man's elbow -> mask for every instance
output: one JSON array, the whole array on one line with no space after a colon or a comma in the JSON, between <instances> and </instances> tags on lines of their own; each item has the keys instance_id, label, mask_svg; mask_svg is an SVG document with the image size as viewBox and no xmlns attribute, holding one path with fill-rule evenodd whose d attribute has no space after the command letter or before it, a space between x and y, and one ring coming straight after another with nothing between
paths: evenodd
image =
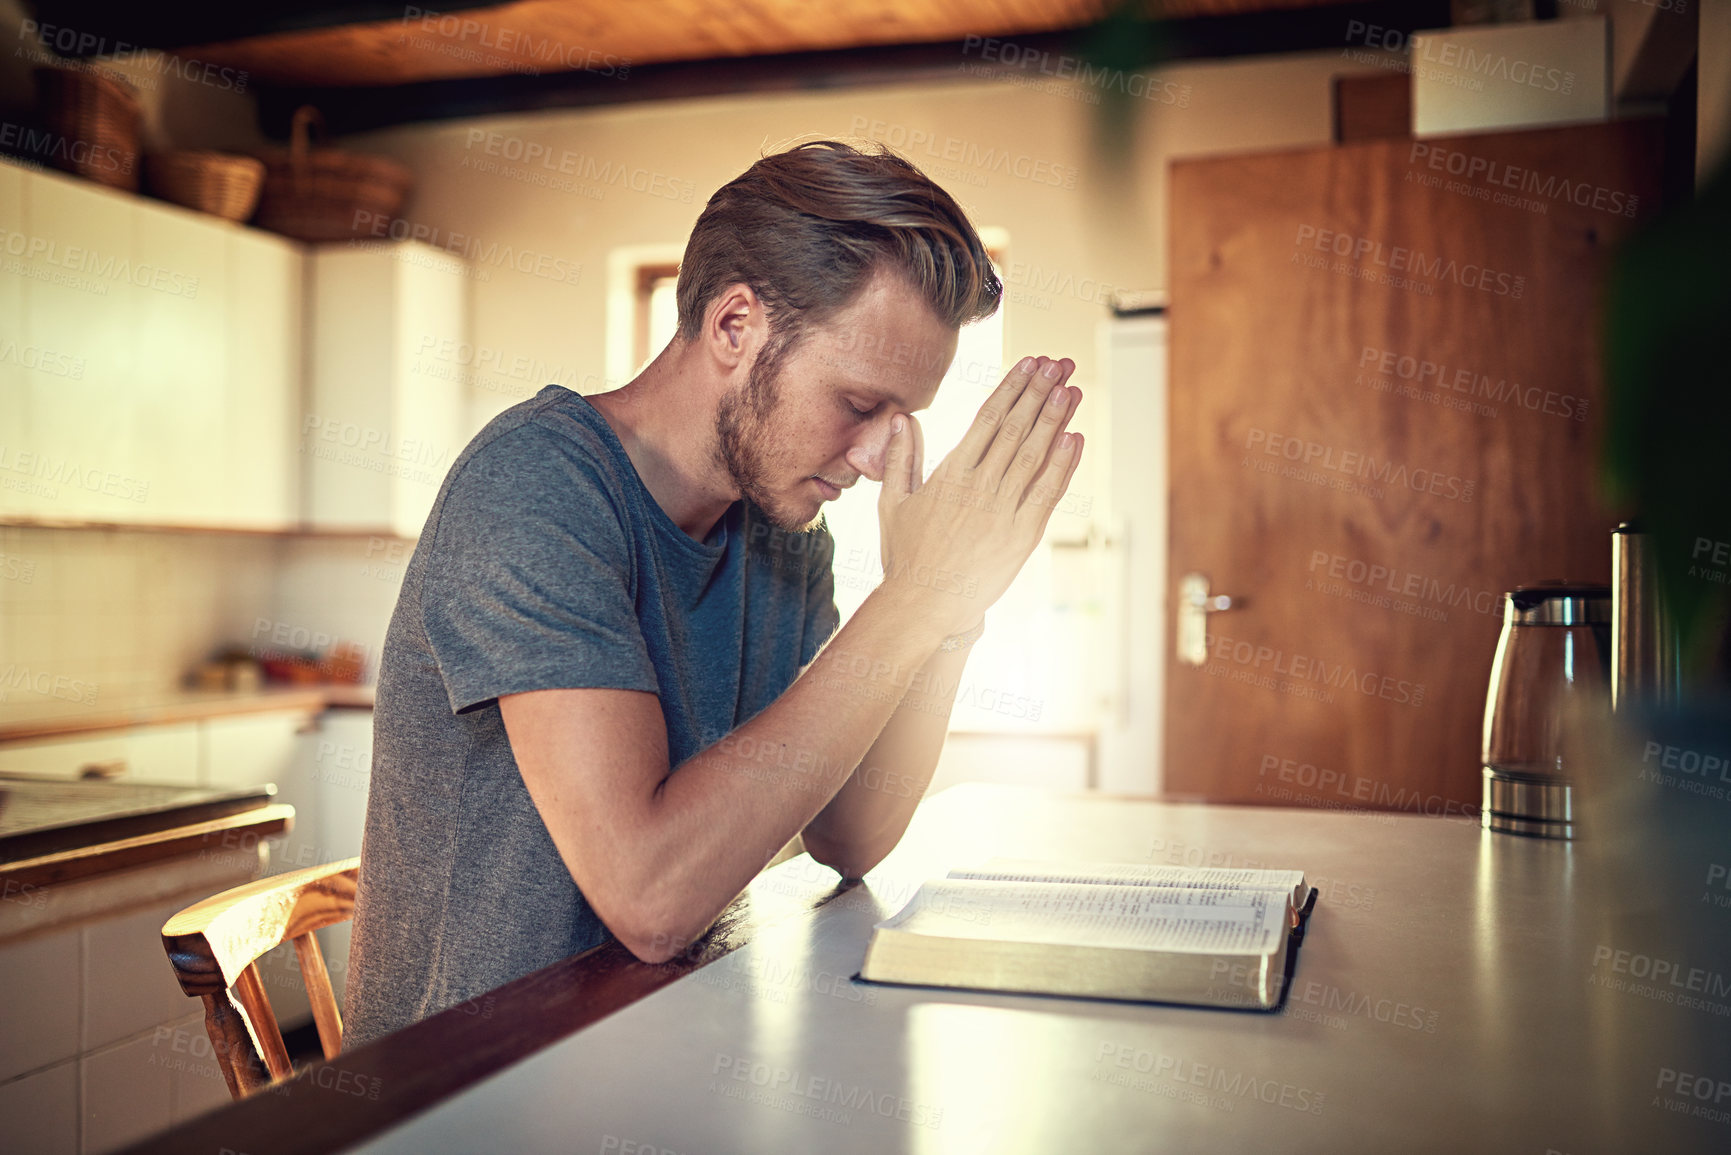
<instances>
[{"instance_id":1,"label":"man's elbow","mask_svg":"<svg viewBox=\"0 0 1731 1155\"><path fill-rule=\"evenodd\" d=\"M689 918L680 914L655 911L644 906L626 908L602 919L614 936L639 961L652 965L664 964L684 953L706 930L707 926L694 928Z\"/></svg>"},{"instance_id":2,"label":"man's elbow","mask_svg":"<svg viewBox=\"0 0 1731 1155\"><path fill-rule=\"evenodd\" d=\"M615 936L638 961L651 965L659 965L669 962L680 954L690 943L677 941L674 937L661 932L623 934L616 932Z\"/></svg>"},{"instance_id":3,"label":"man's elbow","mask_svg":"<svg viewBox=\"0 0 1731 1155\"><path fill-rule=\"evenodd\" d=\"M887 856L890 847L875 848L841 843L826 843L820 839L814 840L809 833L804 837L807 851L814 860L837 871L845 881L860 879Z\"/></svg>"}]
</instances>

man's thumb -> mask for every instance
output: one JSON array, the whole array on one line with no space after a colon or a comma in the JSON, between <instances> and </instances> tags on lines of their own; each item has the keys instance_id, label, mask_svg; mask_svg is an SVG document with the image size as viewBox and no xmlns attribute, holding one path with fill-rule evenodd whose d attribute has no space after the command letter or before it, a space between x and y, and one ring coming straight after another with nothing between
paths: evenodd
<instances>
[{"instance_id":1,"label":"man's thumb","mask_svg":"<svg viewBox=\"0 0 1731 1155\"><path fill-rule=\"evenodd\" d=\"M891 421L891 436L886 447L883 480L883 492L886 497L892 495L898 499L907 496L910 491L909 459L911 451L911 437L907 429L907 418L897 413Z\"/></svg>"}]
</instances>

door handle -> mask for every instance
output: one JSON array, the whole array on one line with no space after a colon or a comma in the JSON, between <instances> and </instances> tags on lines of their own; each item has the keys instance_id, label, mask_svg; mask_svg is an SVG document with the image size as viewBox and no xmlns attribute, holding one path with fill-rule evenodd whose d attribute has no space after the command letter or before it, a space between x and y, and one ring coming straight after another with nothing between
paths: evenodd
<instances>
[{"instance_id":1,"label":"door handle","mask_svg":"<svg viewBox=\"0 0 1731 1155\"><path fill-rule=\"evenodd\" d=\"M1204 574L1192 572L1181 578L1178 599L1176 637L1178 662L1195 666L1203 666L1207 658L1207 614L1244 607L1246 600L1225 595L1210 595L1208 578Z\"/></svg>"},{"instance_id":2,"label":"door handle","mask_svg":"<svg viewBox=\"0 0 1731 1155\"><path fill-rule=\"evenodd\" d=\"M85 763L80 768L80 780L111 780L123 777L127 773L128 765L126 758L119 758L104 761Z\"/></svg>"}]
</instances>

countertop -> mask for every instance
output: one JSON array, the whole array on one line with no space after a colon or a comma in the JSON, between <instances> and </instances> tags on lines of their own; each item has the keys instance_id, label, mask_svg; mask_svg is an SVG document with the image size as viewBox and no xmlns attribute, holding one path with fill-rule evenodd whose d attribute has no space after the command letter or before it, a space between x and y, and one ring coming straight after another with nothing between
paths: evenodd
<instances>
[{"instance_id":1,"label":"countertop","mask_svg":"<svg viewBox=\"0 0 1731 1155\"><path fill-rule=\"evenodd\" d=\"M91 781L66 781L0 776L0 888L9 899L186 854L208 853L214 844L254 855L261 840L287 831L293 822L294 808L273 802L277 788L268 784L225 790L219 789Z\"/></svg>"},{"instance_id":2,"label":"countertop","mask_svg":"<svg viewBox=\"0 0 1731 1155\"><path fill-rule=\"evenodd\" d=\"M207 821L269 805L275 794L275 787L268 784L228 790L87 780L69 781L0 776L0 871L14 862Z\"/></svg>"},{"instance_id":3,"label":"countertop","mask_svg":"<svg viewBox=\"0 0 1731 1155\"><path fill-rule=\"evenodd\" d=\"M87 781L40 780L11 777L0 780L0 943L93 918L107 917L191 893L211 894L255 877L266 862L268 840L282 836L293 826L294 807L274 802L274 787L267 785L231 790Z\"/></svg>"},{"instance_id":4,"label":"countertop","mask_svg":"<svg viewBox=\"0 0 1731 1155\"><path fill-rule=\"evenodd\" d=\"M300 710L314 712L333 708L372 709L375 686L351 684L323 684L306 686L270 686L251 692L183 690L103 699L91 704L38 696L0 703L0 744L69 737L111 730L251 713Z\"/></svg>"}]
</instances>

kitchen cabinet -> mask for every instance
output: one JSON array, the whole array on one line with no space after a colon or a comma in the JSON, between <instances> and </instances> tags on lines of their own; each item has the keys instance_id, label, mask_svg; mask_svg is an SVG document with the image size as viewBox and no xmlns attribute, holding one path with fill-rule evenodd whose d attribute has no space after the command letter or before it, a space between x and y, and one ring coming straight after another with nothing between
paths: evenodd
<instances>
[{"instance_id":1,"label":"kitchen cabinet","mask_svg":"<svg viewBox=\"0 0 1731 1155\"><path fill-rule=\"evenodd\" d=\"M8 429L0 507L5 513L54 519L142 520L144 513L135 461L132 382L136 361L136 293L129 278L134 224L129 197L85 182L21 170L19 177L17 241L8 232L4 278L15 283L19 299L18 326L7 333L20 405L19 422Z\"/></svg>"},{"instance_id":2,"label":"kitchen cabinet","mask_svg":"<svg viewBox=\"0 0 1731 1155\"><path fill-rule=\"evenodd\" d=\"M0 162L0 509L15 503L13 489L21 479L14 474L13 465L18 448L15 438L24 425L27 408L22 383L25 371L20 363L23 350L23 277L16 272L20 267L10 249L25 244L23 204L24 169Z\"/></svg>"},{"instance_id":3,"label":"kitchen cabinet","mask_svg":"<svg viewBox=\"0 0 1731 1155\"><path fill-rule=\"evenodd\" d=\"M310 710L299 708L187 721L149 724L77 736L10 742L0 746L0 774L66 780L92 776L123 782L227 788L277 782L281 801L297 806L297 829L305 827L309 838L313 837L312 792L306 791L306 811L300 810L301 798L288 797L297 774L296 761L300 732L310 726Z\"/></svg>"},{"instance_id":4,"label":"kitchen cabinet","mask_svg":"<svg viewBox=\"0 0 1731 1155\"><path fill-rule=\"evenodd\" d=\"M132 473L148 484L147 499L135 503L149 521L175 525L220 525L227 511L222 495L228 486L222 449L238 432L229 423L228 394L243 387L230 372L226 312L233 294L226 275L226 232L188 214L142 201L131 203L135 278L149 278L146 285L133 285L133 369L125 388L133 438L131 462Z\"/></svg>"},{"instance_id":5,"label":"kitchen cabinet","mask_svg":"<svg viewBox=\"0 0 1731 1155\"><path fill-rule=\"evenodd\" d=\"M127 751L126 732L108 732L95 736L12 743L0 747L0 775L69 779L80 778L85 767L118 765L124 761Z\"/></svg>"},{"instance_id":6,"label":"kitchen cabinet","mask_svg":"<svg viewBox=\"0 0 1731 1155\"><path fill-rule=\"evenodd\" d=\"M208 719L201 723L201 785L224 790L273 782L277 787L276 801L296 807L295 827L273 850L269 869L274 873L323 863L333 858L322 851L316 800L311 783L296 762L301 740L298 733L313 724L305 712L252 714L238 717Z\"/></svg>"},{"instance_id":7,"label":"kitchen cabinet","mask_svg":"<svg viewBox=\"0 0 1731 1155\"><path fill-rule=\"evenodd\" d=\"M312 529L418 535L464 436L462 377L453 370L467 352L467 263L417 241L317 247L308 259L311 288L309 403L301 424L300 456L307 473L307 521Z\"/></svg>"},{"instance_id":8,"label":"kitchen cabinet","mask_svg":"<svg viewBox=\"0 0 1731 1155\"><path fill-rule=\"evenodd\" d=\"M293 432L299 416L303 246L226 221L64 176L0 164L0 415L0 517L54 521L261 529L290 529L300 520Z\"/></svg>"},{"instance_id":9,"label":"kitchen cabinet","mask_svg":"<svg viewBox=\"0 0 1731 1155\"><path fill-rule=\"evenodd\" d=\"M303 320L304 252L298 247L259 231L234 229L227 232L228 307L227 311L228 379L226 435L221 442L220 492L224 524L248 529L286 529L299 526L301 500L296 442L301 406Z\"/></svg>"},{"instance_id":10,"label":"kitchen cabinet","mask_svg":"<svg viewBox=\"0 0 1731 1155\"><path fill-rule=\"evenodd\" d=\"M316 727L301 733L296 765L291 779L308 791L318 833L319 862L335 861L360 855L371 772L373 719L371 710L328 710L319 717ZM351 922L340 922L317 932L335 994L340 1006L346 991Z\"/></svg>"},{"instance_id":11,"label":"kitchen cabinet","mask_svg":"<svg viewBox=\"0 0 1731 1155\"><path fill-rule=\"evenodd\" d=\"M135 781L189 786L205 784L206 775L199 761L199 733L202 723L182 723L141 728L126 736L125 776Z\"/></svg>"},{"instance_id":12,"label":"kitchen cabinet","mask_svg":"<svg viewBox=\"0 0 1731 1155\"><path fill-rule=\"evenodd\" d=\"M61 1064L0 1085L0 1117L7 1120L8 1142L17 1144L17 1149L49 1155L74 1155L77 1151L77 1060L67 1060Z\"/></svg>"},{"instance_id":13,"label":"kitchen cabinet","mask_svg":"<svg viewBox=\"0 0 1731 1155\"><path fill-rule=\"evenodd\" d=\"M184 723L133 728L94 736L0 745L0 774L73 780L86 776L87 771L95 776L136 782L193 786L201 784L198 723Z\"/></svg>"},{"instance_id":14,"label":"kitchen cabinet","mask_svg":"<svg viewBox=\"0 0 1731 1155\"><path fill-rule=\"evenodd\" d=\"M64 176L0 162L0 519L280 531L303 529L416 536L466 433L461 365L467 356L467 263L416 241L308 247L213 217Z\"/></svg>"},{"instance_id":15,"label":"kitchen cabinet","mask_svg":"<svg viewBox=\"0 0 1731 1155\"><path fill-rule=\"evenodd\" d=\"M276 801L295 807L295 827L273 847L267 869L272 875L357 855L365 805L366 769L370 764L371 710L330 710L311 720L304 714L269 713L204 721L204 785L231 789L270 781L277 786ZM293 947L285 943L259 958L258 970L279 1023L289 1029L311 1020L311 1010ZM336 994L341 998L346 977L348 923L318 932Z\"/></svg>"},{"instance_id":16,"label":"kitchen cabinet","mask_svg":"<svg viewBox=\"0 0 1731 1155\"><path fill-rule=\"evenodd\" d=\"M208 719L198 724L202 730L201 784L219 789L252 785L268 781L280 782L291 770L297 741L296 733L307 724L306 714L299 712L283 712Z\"/></svg>"}]
</instances>

